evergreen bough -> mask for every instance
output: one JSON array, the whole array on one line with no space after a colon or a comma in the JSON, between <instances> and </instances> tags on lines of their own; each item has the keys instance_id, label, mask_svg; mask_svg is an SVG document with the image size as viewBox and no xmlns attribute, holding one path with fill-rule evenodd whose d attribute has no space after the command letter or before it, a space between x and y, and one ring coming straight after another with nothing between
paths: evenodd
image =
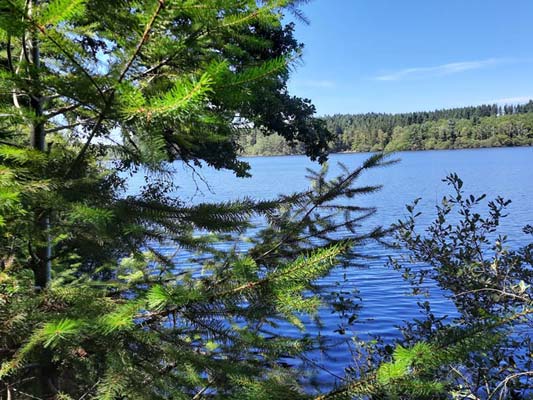
<instances>
[{"instance_id":1,"label":"evergreen bough","mask_svg":"<svg viewBox=\"0 0 533 400\"><path fill-rule=\"evenodd\" d=\"M381 155L374 156L360 168L328 181L325 169L314 176L311 189L265 202L247 198L224 203L192 205L173 195L172 162L179 159L195 172L203 165L233 170L240 177L248 174L248 164L238 159L237 137L253 128L282 135L290 143L301 143L310 157L325 162L329 134L322 121L313 118L314 108L308 101L289 96L286 86L288 75L303 47L292 37L293 25L281 25L285 11L302 18L295 1L177 0L106 1L98 0L1 0L0 9L0 396L55 399L304 398L302 382L295 369L285 368L281 358L297 356L318 345L312 337L296 338L278 331L279 324L287 322L304 331L303 315L316 314L322 298L313 282L328 274L358 243L381 236L382 229L362 232L357 224L376 210L336 204L341 199L372 192L379 187L354 187L361 172L387 163ZM260 218L266 222L244 254L213 245L220 240L236 241ZM128 173L143 171L147 182L138 195L126 195ZM198 269L182 266L174 256L180 252L197 257ZM352 233L341 240L334 233L345 228ZM175 249L175 255L161 251L163 244Z\"/></svg>"}]
</instances>

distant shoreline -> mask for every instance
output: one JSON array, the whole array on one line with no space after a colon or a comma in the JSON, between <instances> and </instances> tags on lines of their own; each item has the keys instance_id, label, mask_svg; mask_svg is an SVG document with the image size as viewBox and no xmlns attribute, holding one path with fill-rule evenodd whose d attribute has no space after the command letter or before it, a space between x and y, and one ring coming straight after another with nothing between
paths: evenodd
<instances>
[{"instance_id":1,"label":"distant shoreline","mask_svg":"<svg viewBox=\"0 0 533 400\"><path fill-rule=\"evenodd\" d=\"M488 146L472 147L460 148L438 149L411 149L390 151L384 153L391 153L389 154L404 152L415 152L438 151L451 151L472 150L493 149L516 148L533 148L533 145L522 145L520 146ZM238 157L248 158L267 157L299 156L307 156L303 153L291 153L289 154L258 154L252 155L242 154ZM343 151L339 152L332 152L328 155L345 154L372 154L379 153L385 151Z\"/></svg>"}]
</instances>

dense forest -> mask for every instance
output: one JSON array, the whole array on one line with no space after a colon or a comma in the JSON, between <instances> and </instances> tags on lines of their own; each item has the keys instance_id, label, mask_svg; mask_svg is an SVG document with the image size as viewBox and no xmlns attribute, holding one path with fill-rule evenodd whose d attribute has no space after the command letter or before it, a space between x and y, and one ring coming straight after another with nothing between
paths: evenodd
<instances>
[{"instance_id":1,"label":"dense forest","mask_svg":"<svg viewBox=\"0 0 533 400\"><path fill-rule=\"evenodd\" d=\"M331 151L338 152L396 151L409 150L450 149L533 145L533 100L526 104L500 106L496 104L439 110L428 112L418 112L395 114L376 113L358 114L336 114L324 118L327 127L333 134L333 138L329 143ZM297 154L303 152L298 146L289 144L279 135L269 135L267 131L254 130L251 135L244 135L240 141L245 155Z\"/></svg>"}]
</instances>

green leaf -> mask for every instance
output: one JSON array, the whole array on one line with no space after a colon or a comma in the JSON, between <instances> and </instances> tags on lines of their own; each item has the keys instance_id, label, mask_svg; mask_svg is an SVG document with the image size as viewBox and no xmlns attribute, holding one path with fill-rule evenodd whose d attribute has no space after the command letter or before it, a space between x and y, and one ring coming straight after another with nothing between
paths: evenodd
<instances>
[{"instance_id":1,"label":"green leaf","mask_svg":"<svg viewBox=\"0 0 533 400\"><path fill-rule=\"evenodd\" d=\"M220 345L215 342L211 341L207 341L205 345L206 349L210 351L212 351L216 350L219 346Z\"/></svg>"},{"instance_id":2,"label":"green leaf","mask_svg":"<svg viewBox=\"0 0 533 400\"><path fill-rule=\"evenodd\" d=\"M161 310L170 302L172 298L171 294L165 287L161 285L153 286L149 291L147 295L147 300L149 309L154 310Z\"/></svg>"},{"instance_id":3,"label":"green leaf","mask_svg":"<svg viewBox=\"0 0 533 400\"><path fill-rule=\"evenodd\" d=\"M43 27L52 25L56 25L62 22L65 22L76 16L82 15L84 13L86 0L52 0L41 9L36 21Z\"/></svg>"},{"instance_id":4,"label":"green leaf","mask_svg":"<svg viewBox=\"0 0 533 400\"><path fill-rule=\"evenodd\" d=\"M119 307L114 311L103 316L99 318L98 323L102 332L105 334L109 334L118 331L129 330L133 328L135 324L134 321L135 316L139 310L139 306L136 302L132 302Z\"/></svg>"},{"instance_id":5,"label":"green leaf","mask_svg":"<svg viewBox=\"0 0 533 400\"><path fill-rule=\"evenodd\" d=\"M49 323L45 324L41 331L42 338L44 347L53 347L58 346L59 342L79 333L81 328L81 323L78 321L66 318L59 321Z\"/></svg>"},{"instance_id":6,"label":"green leaf","mask_svg":"<svg viewBox=\"0 0 533 400\"><path fill-rule=\"evenodd\" d=\"M153 117L177 114L191 110L194 106L198 105L206 99L208 93L212 91L212 77L207 73L205 73L197 80L193 78L187 79L179 79L175 82L173 87L162 95L143 101L138 92L132 92L128 99L130 102L123 105L123 112L127 117L143 116L146 120L150 121Z\"/></svg>"}]
</instances>

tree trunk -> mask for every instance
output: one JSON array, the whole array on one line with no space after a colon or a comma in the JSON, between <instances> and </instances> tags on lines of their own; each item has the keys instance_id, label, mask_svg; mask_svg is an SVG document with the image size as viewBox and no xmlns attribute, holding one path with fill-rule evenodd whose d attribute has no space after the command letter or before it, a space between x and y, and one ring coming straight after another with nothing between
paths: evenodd
<instances>
[{"instance_id":1,"label":"tree trunk","mask_svg":"<svg viewBox=\"0 0 533 400\"><path fill-rule=\"evenodd\" d=\"M32 124L30 142L32 148L44 152L46 148L45 139L45 130L43 116L41 85L39 74L40 62L40 50L37 36L37 32L33 31L30 40L32 65L31 69L32 91L30 95L30 107L34 114L35 118ZM39 235L38 241L39 245L34 251L34 261L33 266L35 278L35 286L40 289L46 288L49 284L51 272L51 245L48 233L50 223L47 210L36 210L36 230ZM28 12L31 18L32 8L37 4L38 0L29 3Z\"/></svg>"},{"instance_id":2,"label":"tree trunk","mask_svg":"<svg viewBox=\"0 0 533 400\"><path fill-rule=\"evenodd\" d=\"M40 78L40 50L37 29L32 29L30 40L31 57L30 76L31 80L30 107L34 114L34 118L31 128L30 144L33 149L43 152L46 150L45 135L45 128L43 114L43 96ZM50 223L49 212L45 207L35 209L35 230L37 234L36 247L33 251L33 267L35 279L36 290L43 290L49 285L51 278L51 240L49 234ZM56 399L58 391L57 386L58 373L56 364L52 361L53 355L51 349L44 349L41 354L40 367L40 377L41 395L43 399L50 400ZM28 14L31 20L33 8L38 5L38 0L29 0L28 5Z\"/></svg>"}]
</instances>

